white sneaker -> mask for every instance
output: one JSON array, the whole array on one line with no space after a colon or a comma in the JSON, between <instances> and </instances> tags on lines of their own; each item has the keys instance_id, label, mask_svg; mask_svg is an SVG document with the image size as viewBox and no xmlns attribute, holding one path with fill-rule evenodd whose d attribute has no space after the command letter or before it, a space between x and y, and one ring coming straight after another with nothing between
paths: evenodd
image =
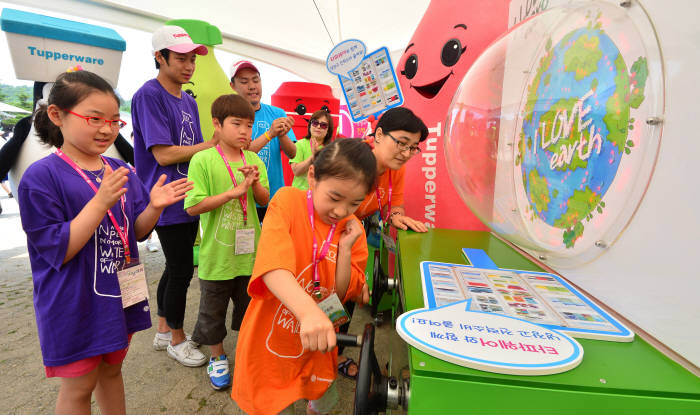
<instances>
[{"instance_id":1,"label":"white sneaker","mask_svg":"<svg viewBox=\"0 0 700 415\"><path fill-rule=\"evenodd\" d=\"M151 240L147 240L145 244L146 244L146 248L147 248L149 252L155 252L159 251L159 249L157 245L152 241Z\"/></svg>"},{"instance_id":2,"label":"white sneaker","mask_svg":"<svg viewBox=\"0 0 700 415\"><path fill-rule=\"evenodd\" d=\"M189 341L185 341L175 346L169 344L167 347L168 356L185 366L190 367L197 367L202 366L208 362L208 358L191 344Z\"/></svg>"},{"instance_id":3,"label":"white sneaker","mask_svg":"<svg viewBox=\"0 0 700 415\"><path fill-rule=\"evenodd\" d=\"M164 333L156 332L152 345L154 350L158 351L162 351L167 350L168 346L172 339L172 333L170 332ZM190 342L194 348L199 348L200 344L191 340L191 335L186 333L186 341Z\"/></svg>"}]
</instances>

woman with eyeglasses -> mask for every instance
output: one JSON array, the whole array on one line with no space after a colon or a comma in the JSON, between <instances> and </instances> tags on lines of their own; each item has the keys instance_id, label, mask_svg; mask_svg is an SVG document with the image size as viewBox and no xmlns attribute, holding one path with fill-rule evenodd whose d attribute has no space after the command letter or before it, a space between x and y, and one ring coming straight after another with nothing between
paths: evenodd
<instances>
[{"instance_id":1,"label":"woman with eyeglasses","mask_svg":"<svg viewBox=\"0 0 700 415\"><path fill-rule=\"evenodd\" d=\"M409 109L401 107L396 107L386 111L378 121L374 132L366 142L372 147L377 163L377 181L354 214L360 219L368 218L379 211L385 230L389 231L387 223L396 228L405 230L409 228L418 232L427 232L427 227L422 223L405 215L404 204L404 191L405 163L412 157L420 152L419 143L425 140L428 135L428 130L424 122ZM338 354L338 373L346 377L356 379L358 371L358 365L352 359L342 355L343 347L339 345ZM354 309L354 303L349 302L344 305L351 316ZM341 333L347 333L349 322L339 328ZM364 293L368 301L368 293Z\"/></svg>"},{"instance_id":2,"label":"woman with eyeglasses","mask_svg":"<svg viewBox=\"0 0 700 415\"><path fill-rule=\"evenodd\" d=\"M377 162L377 184L367 196L355 213L358 218L363 219L379 211L384 224L390 224L396 228L405 230L409 228L418 232L427 232L427 227L422 223L405 215L404 204L404 191L405 163L413 156L420 153L419 143L424 141L428 135L428 130L424 122L409 109L402 107L395 107L385 112L378 121L375 130L368 141L374 152Z\"/></svg>"},{"instance_id":3,"label":"woman with eyeglasses","mask_svg":"<svg viewBox=\"0 0 700 415\"><path fill-rule=\"evenodd\" d=\"M330 113L323 109L313 113L309 121L308 126L307 134L303 139L296 141L296 156L290 160L291 169L294 175L292 186L307 191L309 187L307 177L309 166L313 163L314 155L326 145L330 143L333 132L333 122Z\"/></svg>"}]
</instances>

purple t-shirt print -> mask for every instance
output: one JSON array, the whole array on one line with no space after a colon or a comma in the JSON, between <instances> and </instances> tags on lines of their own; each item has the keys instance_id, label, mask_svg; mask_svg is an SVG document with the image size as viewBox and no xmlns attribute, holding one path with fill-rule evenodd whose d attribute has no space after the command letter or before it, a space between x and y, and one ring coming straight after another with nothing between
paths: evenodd
<instances>
[{"instance_id":1,"label":"purple t-shirt print","mask_svg":"<svg viewBox=\"0 0 700 415\"><path fill-rule=\"evenodd\" d=\"M32 164L28 169L19 184L18 197L23 228L26 233L34 287L34 305L43 360L46 366L60 366L89 357L122 349L128 345L127 334L149 328L151 324L148 300L123 309L117 275L125 260L123 245L111 220L105 215L90 239L71 260L63 264L70 235L70 223L96 194L77 172L54 153ZM119 226L126 230L133 259L138 261L138 249L133 227L135 220L149 203L149 193L135 174L130 171L124 209L119 202L110 209ZM106 158L113 170L126 165L123 161Z\"/></svg>"},{"instance_id":2,"label":"purple t-shirt print","mask_svg":"<svg viewBox=\"0 0 700 415\"><path fill-rule=\"evenodd\" d=\"M193 122L191 115L185 112L182 112L182 121L181 123L182 127L180 137L180 146L192 146L195 142L195 135L194 130L192 126ZM176 169L182 176L187 177L189 164L188 162L186 163L178 163Z\"/></svg>"},{"instance_id":3,"label":"purple t-shirt print","mask_svg":"<svg viewBox=\"0 0 700 415\"><path fill-rule=\"evenodd\" d=\"M198 111L195 101L189 94L182 92L180 99L168 93L155 78L146 82L133 96L131 106L134 131L134 147L135 165L138 175L149 190L162 174L166 174L167 178L165 183L187 177L189 163L187 162L164 166L159 165L152 153L152 147L156 145L177 146L191 146L203 142ZM191 217L184 210L184 202L180 201L164 209L157 226L163 226L197 221L199 217Z\"/></svg>"}]
</instances>

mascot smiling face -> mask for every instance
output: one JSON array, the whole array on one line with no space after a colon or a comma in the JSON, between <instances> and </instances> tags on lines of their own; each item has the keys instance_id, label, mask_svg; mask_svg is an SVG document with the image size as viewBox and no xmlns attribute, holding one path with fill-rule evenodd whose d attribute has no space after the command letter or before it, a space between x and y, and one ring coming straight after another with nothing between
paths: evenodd
<instances>
[{"instance_id":1,"label":"mascot smiling face","mask_svg":"<svg viewBox=\"0 0 700 415\"><path fill-rule=\"evenodd\" d=\"M465 74L475 60L488 45L507 29L508 7L510 0L493 0L477 2L468 2L457 0L432 0L397 65L398 78L404 97L404 106L411 109L423 120L430 130L427 142L421 145L423 152L408 161L405 183L405 207L408 215L430 227L475 230L487 229L465 206L452 185L445 161L442 136L447 112L453 97Z\"/></svg>"},{"instance_id":2,"label":"mascot smiling face","mask_svg":"<svg viewBox=\"0 0 700 415\"><path fill-rule=\"evenodd\" d=\"M441 46L436 42L420 42L416 44L413 40L406 49L399 63L400 72L403 77L402 88L427 100L433 100L448 83L445 91L454 91L459 81L467 69L468 59L461 59L467 51L468 27L463 23L456 23L451 30L445 30L442 37L447 38ZM442 94L440 98L449 96L449 94ZM403 85L408 84L408 89ZM423 48L420 43L424 43Z\"/></svg>"},{"instance_id":3,"label":"mascot smiling face","mask_svg":"<svg viewBox=\"0 0 700 415\"><path fill-rule=\"evenodd\" d=\"M397 70L401 73L398 77L406 104L410 108L418 111L421 106L430 105L433 110L429 112L439 112L443 118L454 94L464 75L473 62L491 41L506 30L507 2L503 1L491 2L486 7L457 0L433 0L430 4L397 65Z\"/></svg>"}]
</instances>

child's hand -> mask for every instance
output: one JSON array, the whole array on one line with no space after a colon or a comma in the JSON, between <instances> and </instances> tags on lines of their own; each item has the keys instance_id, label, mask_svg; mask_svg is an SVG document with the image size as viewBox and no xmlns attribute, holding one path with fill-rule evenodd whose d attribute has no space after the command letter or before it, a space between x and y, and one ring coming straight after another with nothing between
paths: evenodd
<instances>
[{"instance_id":1,"label":"child's hand","mask_svg":"<svg viewBox=\"0 0 700 415\"><path fill-rule=\"evenodd\" d=\"M252 185L257 181L259 177L259 173L257 167L258 166L246 166L238 169L244 176L244 183L246 183L246 188Z\"/></svg>"},{"instance_id":2,"label":"child's hand","mask_svg":"<svg viewBox=\"0 0 700 415\"><path fill-rule=\"evenodd\" d=\"M246 166L237 169L244 175L244 180L228 192L231 199L236 199L240 198L247 193L250 186L254 183L257 170L256 166Z\"/></svg>"},{"instance_id":3,"label":"child's hand","mask_svg":"<svg viewBox=\"0 0 700 415\"><path fill-rule=\"evenodd\" d=\"M99 188L94 198L98 201L105 211L112 207L127 190L124 186L127 183L129 171L126 167L121 167L114 171L108 163L105 163L105 169L103 178Z\"/></svg>"},{"instance_id":4,"label":"child's hand","mask_svg":"<svg viewBox=\"0 0 700 415\"><path fill-rule=\"evenodd\" d=\"M167 176L162 174L152 188L150 195L150 202L152 206L158 209L161 209L171 205L185 198L188 191L192 190L193 186L193 182L186 179L188 178L182 178L164 185Z\"/></svg>"},{"instance_id":5,"label":"child's hand","mask_svg":"<svg viewBox=\"0 0 700 415\"><path fill-rule=\"evenodd\" d=\"M308 313L302 318L300 318L300 335L303 348L307 351L316 351L327 352L332 350L336 345L336 336L333 324L318 306L314 305L314 307L309 307Z\"/></svg>"},{"instance_id":6,"label":"child's hand","mask_svg":"<svg viewBox=\"0 0 700 415\"><path fill-rule=\"evenodd\" d=\"M370 294L369 290L368 285L366 282L363 286L362 291L359 295L352 300L353 301L357 304L361 306L365 304L369 303L370 298Z\"/></svg>"},{"instance_id":7,"label":"child's hand","mask_svg":"<svg viewBox=\"0 0 700 415\"><path fill-rule=\"evenodd\" d=\"M354 220L349 220L345 225L340 237L339 242L339 247L351 247L359 237L364 231L358 223Z\"/></svg>"}]
</instances>

